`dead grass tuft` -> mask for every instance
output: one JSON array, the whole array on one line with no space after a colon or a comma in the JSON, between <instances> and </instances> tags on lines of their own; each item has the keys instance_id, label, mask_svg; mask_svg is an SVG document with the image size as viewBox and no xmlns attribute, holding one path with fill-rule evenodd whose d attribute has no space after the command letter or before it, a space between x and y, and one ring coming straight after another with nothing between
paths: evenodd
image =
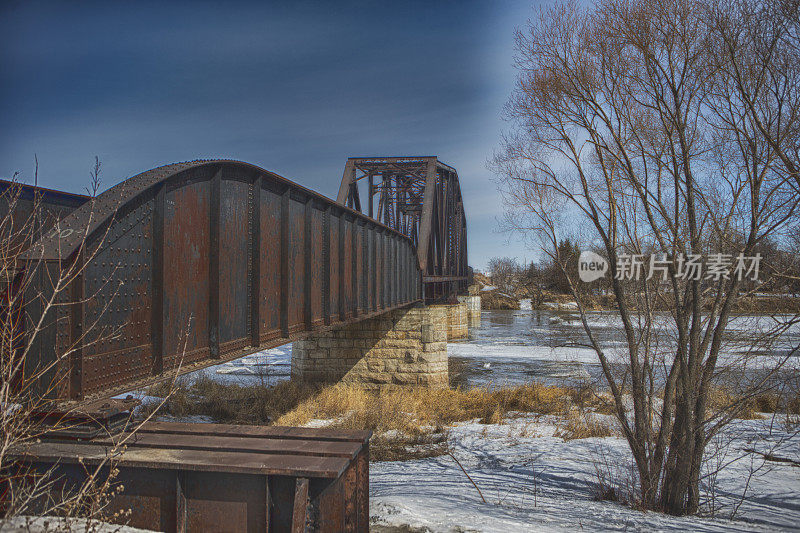
<instances>
[{"instance_id":1,"label":"dead grass tuft","mask_svg":"<svg viewBox=\"0 0 800 533\"><path fill-rule=\"evenodd\" d=\"M570 416L575 407L603 412L608 408L608 401L588 388L573 388L543 385L536 383L495 389L479 388L470 389L386 388L371 390L352 385L340 384L325 386L286 382L273 386L222 384L202 376L190 385L179 386L159 413L180 417L195 415L209 416L220 423L303 426L315 420L325 420L327 427L373 431L371 454L374 460L399 460L440 455L447 452L447 428L457 422L476 420L486 424L499 424L514 412ZM581 429L574 424L565 428L565 435L579 435ZM157 397L161 391L157 385L147 392ZM592 436L598 436L600 431L594 424L589 430Z\"/></svg>"},{"instance_id":2,"label":"dead grass tuft","mask_svg":"<svg viewBox=\"0 0 800 533\"><path fill-rule=\"evenodd\" d=\"M748 420L761 418L760 413L773 413L800 414L800 396L780 393L772 391L765 392L749 397L743 397L724 387L714 387L709 394L709 407L712 412L726 412L731 413L733 417Z\"/></svg>"},{"instance_id":3,"label":"dead grass tuft","mask_svg":"<svg viewBox=\"0 0 800 533\"><path fill-rule=\"evenodd\" d=\"M751 401L752 407L755 411L763 413L782 413L795 415L800 414L800 393L795 392L794 394L788 393L782 394L775 392L767 392L755 396Z\"/></svg>"},{"instance_id":4,"label":"dead grass tuft","mask_svg":"<svg viewBox=\"0 0 800 533\"><path fill-rule=\"evenodd\" d=\"M750 420L760 418L754 407L753 399L745 399L737 395L727 388L718 386L710 388L708 399L709 412L714 413L728 412L735 418Z\"/></svg>"},{"instance_id":5,"label":"dead grass tuft","mask_svg":"<svg viewBox=\"0 0 800 533\"><path fill-rule=\"evenodd\" d=\"M557 429L554 435L565 440L571 440L598 437L607 437L615 435L611 427L608 423L596 419L589 413L578 411L571 411L567 417L564 424Z\"/></svg>"}]
</instances>

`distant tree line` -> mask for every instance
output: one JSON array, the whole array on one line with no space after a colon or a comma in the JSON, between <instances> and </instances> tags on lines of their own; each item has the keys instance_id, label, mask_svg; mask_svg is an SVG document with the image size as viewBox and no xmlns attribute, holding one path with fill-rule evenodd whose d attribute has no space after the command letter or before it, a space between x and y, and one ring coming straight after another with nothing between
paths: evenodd
<instances>
[{"instance_id":1,"label":"distant tree line","mask_svg":"<svg viewBox=\"0 0 800 533\"><path fill-rule=\"evenodd\" d=\"M581 248L577 242L566 237L558 243L555 254L544 259L523 264L510 257L494 257L488 261L488 272L494 285L507 294L533 298L534 302L546 292L567 295L571 294L569 278L573 281L575 289L587 295L609 294L611 287L610 278L614 273L610 272L600 279L590 283L578 282L578 264ZM758 282L748 279L742 281L741 291L793 296L800 296L800 224L781 245L774 239L766 238L755 246L753 254L760 254L760 274ZM706 257L724 250L709 240L705 245ZM596 247L585 247L603 256L603 251ZM655 249L643 255L658 254Z\"/></svg>"},{"instance_id":2,"label":"distant tree line","mask_svg":"<svg viewBox=\"0 0 800 533\"><path fill-rule=\"evenodd\" d=\"M488 270L493 284L503 291L509 293L517 293L531 298L535 301L537 296L541 296L546 292L561 294L571 294L568 276L575 280L578 276L578 262L581 251L579 244L567 237L558 243L556 254L539 261L532 261L526 264L519 263L516 258L502 257L493 257L488 264ZM603 278L594 282L582 284L581 290L589 294L602 294L606 292L608 287L608 280ZM559 263L563 265L563 270Z\"/></svg>"}]
</instances>

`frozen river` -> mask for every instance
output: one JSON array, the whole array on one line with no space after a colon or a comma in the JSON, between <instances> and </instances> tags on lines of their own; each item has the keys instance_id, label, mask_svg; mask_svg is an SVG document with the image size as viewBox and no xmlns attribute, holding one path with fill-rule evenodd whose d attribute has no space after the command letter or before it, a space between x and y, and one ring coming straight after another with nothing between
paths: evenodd
<instances>
[{"instance_id":1,"label":"frozen river","mask_svg":"<svg viewBox=\"0 0 800 533\"><path fill-rule=\"evenodd\" d=\"M497 311L483 311L480 326L470 331L470 340L447 344L453 382L466 386L502 386L534 381L557 384L600 379L600 370L594 350L579 345L587 343L581 322L575 314L533 310ZM722 367L739 368L744 358L748 360L748 370L756 375L761 368L771 367L782 360L800 343L800 325L794 324L787 328L774 346L763 346L758 342L764 332L792 318L736 317L729 326L730 340L724 349L720 363ZM201 371L216 380L225 382L270 384L290 378L291 343L283 346L248 356ZM615 313L596 312L589 315L589 322L606 353L621 362L625 355L621 324ZM663 315L655 323L663 346L669 346L671 335L670 317ZM783 366L795 372L800 365L800 360L795 352Z\"/></svg>"},{"instance_id":2,"label":"frozen river","mask_svg":"<svg viewBox=\"0 0 800 533\"><path fill-rule=\"evenodd\" d=\"M481 325L471 331L471 340L461 343L449 343L448 350L454 379L466 385L497 385L536 381L555 384L600 380L601 371L597 356L588 346L588 339L578 315L573 313L532 310L511 310L507 311L483 311ZM792 350L800 344L800 324L793 324L790 316L770 317L741 316L733 319L728 326L728 340L723 347L719 366L728 370L745 368L756 375L764 368L772 368L780 362L787 369L796 370L800 365L800 358ZM610 360L621 367L628 355L621 321L615 312L592 312L586 315L593 334ZM674 324L668 314L656 317L654 327L662 352L671 353L669 347L674 345L673 336ZM782 329L779 340L768 346L762 337L776 328Z\"/></svg>"}]
</instances>

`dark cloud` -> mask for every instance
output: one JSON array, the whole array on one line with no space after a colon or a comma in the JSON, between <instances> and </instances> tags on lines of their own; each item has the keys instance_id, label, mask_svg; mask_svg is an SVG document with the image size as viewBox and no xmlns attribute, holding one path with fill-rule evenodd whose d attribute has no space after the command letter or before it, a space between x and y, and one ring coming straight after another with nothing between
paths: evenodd
<instances>
[{"instance_id":1,"label":"dark cloud","mask_svg":"<svg viewBox=\"0 0 800 533\"><path fill-rule=\"evenodd\" d=\"M247 3L124 3L18 2L0 9L0 175L31 177L34 153L39 156L41 184L77 192L85 186L94 154L102 159L106 186L154 166L193 158L226 157L253 162L330 196L336 194L345 158L352 155L435 154L459 170L468 211L471 263L482 267L489 255L525 255L517 245L507 247L493 231L500 203L484 165L498 139L500 109L512 85L512 30L528 16L527 3L464 2L320 3L305 2Z\"/></svg>"}]
</instances>

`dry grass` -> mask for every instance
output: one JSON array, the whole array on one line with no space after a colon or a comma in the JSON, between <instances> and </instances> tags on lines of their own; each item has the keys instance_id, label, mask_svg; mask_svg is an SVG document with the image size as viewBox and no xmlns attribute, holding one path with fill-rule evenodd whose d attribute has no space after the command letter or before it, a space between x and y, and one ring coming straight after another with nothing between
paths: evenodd
<instances>
[{"instance_id":1,"label":"dry grass","mask_svg":"<svg viewBox=\"0 0 800 533\"><path fill-rule=\"evenodd\" d=\"M284 382L272 387L223 384L201 377L190 386L179 387L159 413L178 417L206 415L221 423L304 426L315 420L326 420L326 427L368 430L375 432L370 446L373 460L397 460L440 455L447 452L447 428L454 423L478 419L481 423L500 424L511 413L520 412L568 416L575 408L606 412L609 403L589 388L573 388L550 386L535 383L512 387L491 389L479 388L469 389L387 388L372 390L350 385L321 386ZM156 397L162 392L156 385L147 392Z\"/></svg>"},{"instance_id":2,"label":"dry grass","mask_svg":"<svg viewBox=\"0 0 800 533\"><path fill-rule=\"evenodd\" d=\"M579 402L589 409L593 405L606 406L606 402L587 390L542 385L533 383L515 387L492 389L385 389L374 391L343 385L327 387L276 421L281 425L303 425L315 419L335 420L331 427L372 430L375 434L372 443L372 453L375 460L398 460L440 455L447 452L446 436L448 427L454 423L476 419L485 424L500 424L511 413L521 412L543 414L568 415Z\"/></svg>"},{"instance_id":3,"label":"dry grass","mask_svg":"<svg viewBox=\"0 0 800 533\"><path fill-rule=\"evenodd\" d=\"M559 427L554 435L565 440L571 440L598 437L609 437L615 434L610 425L606 422L595 419L591 413L576 410L570 412L566 418L564 424Z\"/></svg>"},{"instance_id":4,"label":"dry grass","mask_svg":"<svg viewBox=\"0 0 800 533\"><path fill-rule=\"evenodd\" d=\"M480 388L467 389L389 388L374 390L343 384L325 386L286 382L274 386L222 384L202 376L190 386L180 386L159 413L178 417L206 415L221 423L304 426L315 420L326 420L326 427L372 431L371 452L373 460L402 460L447 454L448 427L458 422L477 420L485 424L499 424L514 413L532 413L564 417L556 435L566 440L611 436L615 432L610 425L595 418L593 414L614 414L614 404L606 393L597 393L591 386L575 387L548 386L536 383L494 389ZM775 394L764 394L745 400L718 386L711 395L711 410L732 409L738 418L757 418L760 412L798 411L800 400L782 398ZM160 396L163 391L158 386L150 388L149 395Z\"/></svg>"},{"instance_id":5,"label":"dry grass","mask_svg":"<svg viewBox=\"0 0 800 533\"><path fill-rule=\"evenodd\" d=\"M197 415L211 416L216 422L255 425L268 425L303 401L315 395L322 387L286 381L270 387L258 385L245 386L219 383L202 375L190 385L179 384L164 406L159 410L159 414L167 414L178 417ZM165 396L164 385L157 385L148 390L149 395L160 397ZM149 407L145 406L142 414L146 414Z\"/></svg>"},{"instance_id":6,"label":"dry grass","mask_svg":"<svg viewBox=\"0 0 800 533\"><path fill-rule=\"evenodd\" d=\"M749 401L744 400L730 390L724 387L712 387L709 392L708 403L709 411L713 413L729 412L735 418L750 420L760 418Z\"/></svg>"},{"instance_id":7,"label":"dry grass","mask_svg":"<svg viewBox=\"0 0 800 533\"><path fill-rule=\"evenodd\" d=\"M483 423L500 423L509 412L533 412L543 414L566 414L572 403L572 392L569 388L529 384L520 386L494 389L469 389L389 388L373 391L351 386L337 385L325 388L316 395L301 403L276 422L282 425L303 425L314 419L337 419L338 427L351 427L376 431L411 431L415 428L443 426L462 421L478 419Z\"/></svg>"},{"instance_id":8,"label":"dry grass","mask_svg":"<svg viewBox=\"0 0 800 533\"><path fill-rule=\"evenodd\" d=\"M765 413L783 413L796 415L800 414L800 395L796 391L794 395L787 394L783 395L773 392L759 394L751 400L754 411Z\"/></svg>"},{"instance_id":9,"label":"dry grass","mask_svg":"<svg viewBox=\"0 0 800 533\"><path fill-rule=\"evenodd\" d=\"M736 418L748 420L762 418L761 413L775 413L800 414L800 396L780 394L776 392L765 392L749 397L744 398L729 389L722 387L714 387L711 391L709 397L709 407L714 412L726 411L730 413Z\"/></svg>"}]
</instances>

